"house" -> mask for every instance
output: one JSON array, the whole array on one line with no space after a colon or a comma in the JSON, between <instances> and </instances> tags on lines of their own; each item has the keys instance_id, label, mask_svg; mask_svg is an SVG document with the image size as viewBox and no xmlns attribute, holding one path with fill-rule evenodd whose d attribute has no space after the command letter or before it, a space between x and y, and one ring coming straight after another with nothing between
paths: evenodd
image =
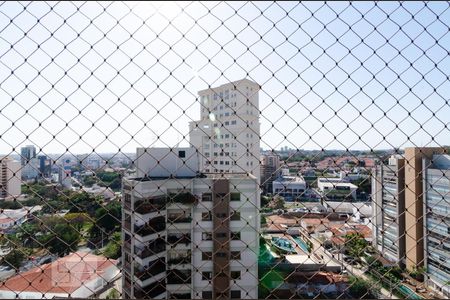
<instances>
[{"instance_id":1,"label":"house","mask_svg":"<svg viewBox=\"0 0 450 300\"><path fill-rule=\"evenodd\" d=\"M17 298L22 299L41 299L64 298L87 298L91 297L101 290L107 285L117 279L120 272L117 266L117 260L108 259L104 257L78 251L79 252L72 253L53 262L36 267L12 277L0 284L0 298L7 299Z\"/></svg>"}]
</instances>

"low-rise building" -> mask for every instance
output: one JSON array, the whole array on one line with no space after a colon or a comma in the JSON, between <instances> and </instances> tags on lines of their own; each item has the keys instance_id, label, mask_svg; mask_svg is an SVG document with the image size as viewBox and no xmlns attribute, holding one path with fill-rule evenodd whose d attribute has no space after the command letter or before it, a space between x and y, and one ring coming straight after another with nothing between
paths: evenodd
<instances>
[{"instance_id":1,"label":"low-rise building","mask_svg":"<svg viewBox=\"0 0 450 300\"><path fill-rule=\"evenodd\" d=\"M292 200L302 196L305 192L306 188L306 183L303 177L295 175L289 175L289 169L282 169L281 176L272 182L272 194L282 196L288 200Z\"/></svg>"},{"instance_id":2,"label":"low-rise building","mask_svg":"<svg viewBox=\"0 0 450 300\"><path fill-rule=\"evenodd\" d=\"M356 199L356 192L358 188L357 186L351 183L344 180L342 176L337 178L331 177L319 177L317 180L317 186L319 190L327 199L338 200L342 200L350 198Z\"/></svg>"},{"instance_id":3,"label":"low-rise building","mask_svg":"<svg viewBox=\"0 0 450 300\"><path fill-rule=\"evenodd\" d=\"M21 273L11 278L0 284L0 298L5 299L21 298L22 299L43 299L66 298L89 298L95 295L111 282L115 281L120 274L117 264L117 260L108 259L104 257L91 254L84 252L74 252L51 263L42 265Z\"/></svg>"}]
</instances>

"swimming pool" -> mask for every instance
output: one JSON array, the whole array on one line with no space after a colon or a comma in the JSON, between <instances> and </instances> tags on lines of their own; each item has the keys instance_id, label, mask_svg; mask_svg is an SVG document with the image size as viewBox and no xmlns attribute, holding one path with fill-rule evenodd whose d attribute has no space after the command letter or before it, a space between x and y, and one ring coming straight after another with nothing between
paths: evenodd
<instances>
[{"instance_id":1,"label":"swimming pool","mask_svg":"<svg viewBox=\"0 0 450 300\"><path fill-rule=\"evenodd\" d=\"M422 297L417 294L411 289L408 287L404 285L400 285L398 288L403 294L407 296L406 298L409 299L423 299Z\"/></svg>"},{"instance_id":2,"label":"swimming pool","mask_svg":"<svg viewBox=\"0 0 450 300\"><path fill-rule=\"evenodd\" d=\"M301 239L297 237L293 237L293 238L299 247L304 251L308 253L309 252L309 248L307 244Z\"/></svg>"}]
</instances>

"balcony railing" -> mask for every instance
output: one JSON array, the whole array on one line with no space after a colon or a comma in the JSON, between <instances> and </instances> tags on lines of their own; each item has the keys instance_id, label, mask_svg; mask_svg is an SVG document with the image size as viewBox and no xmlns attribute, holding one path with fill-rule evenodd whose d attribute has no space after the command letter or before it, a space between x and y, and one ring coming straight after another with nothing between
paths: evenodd
<instances>
[{"instance_id":1,"label":"balcony railing","mask_svg":"<svg viewBox=\"0 0 450 300\"><path fill-rule=\"evenodd\" d=\"M191 298L191 293L171 293L168 298L171 299L191 299L192 297Z\"/></svg>"},{"instance_id":2,"label":"balcony railing","mask_svg":"<svg viewBox=\"0 0 450 300\"><path fill-rule=\"evenodd\" d=\"M166 286L164 281L160 281L152 284L144 288L135 288L134 297L134 298L141 299L155 298L165 292L166 292Z\"/></svg>"},{"instance_id":3,"label":"balcony railing","mask_svg":"<svg viewBox=\"0 0 450 300\"><path fill-rule=\"evenodd\" d=\"M167 251L166 250L166 244L164 240L164 238L158 238L158 239L154 241L147 246L142 248L136 247L135 246L134 254L138 256L139 258L143 259L156 254Z\"/></svg>"},{"instance_id":4,"label":"balcony railing","mask_svg":"<svg viewBox=\"0 0 450 300\"><path fill-rule=\"evenodd\" d=\"M168 217L168 221L172 223L190 223L192 221L192 217L190 216L185 217L184 215L169 215Z\"/></svg>"},{"instance_id":5,"label":"balcony railing","mask_svg":"<svg viewBox=\"0 0 450 300\"><path fill-rule=\"evenodd\" d=\"M177 270L172 270L168 272L167 277L167 284L184 284L191 283L191 276L190 271L187 273Z\"/></svg>"},{"instance_id":6,"label":"balcony railing","mask_svg":"<svg viewBox=\"0 0 450 300\"><path fill-rule=\"evenodd\" d=\"M185 256L168 259L167 264L170 265L186 264L190 264L191 262L191 255L189 254Z\"/></svg>"},{"instance_id":7,"label":"balcony railing","mask_svg":"<svg viewBox=\"0 0 450 300\"><path fill-rule=\"evenodd\" d=\"M181 193L172 193L169 195L168 202L186 204L194 204L197 202L197 198L192 194L189 192L185 192Z\"/></svg>"},{"instance_id":8,"label":"balcony railing","mask_svg":"<svg viewBox=\"0 0 450 300\"><path fill-rule=\"evenodd\" d=\"M135 270L135 275L139 280L143 281L151 277L161 273L165 271L166 269L166 265L164 259L158 259L148 264L148 267L140 270Z\"/></svg>"},{"instance_id":9,"label":"balcony railing","mask_svg":"<svg viewBox=\"0 0 450 300\"><path fill-rule=\"evenodd\" d=\"M146 201L142 200L136 201L134 205L135 209L135 213L136 212L140 214L146 214L148 213L160 211L165 209L166 204L166 200L161 200L159 197L158 200L154 200L152 201L150 200Z\"/></svg>"},{"instance_id":10,"label":"balcony railing","mask_svg":"<svg viewBox=\"0 0 450 300\"><path fill-rule=\"evenodd\" d=\"M168 243L174 246L178 244L183 243L187 245L191 243L191 235L189 234L185 234L181 235L168 235Z\"/></svg>"},{"instance_id":11,"label":"balcony railing","mask_svg":"<svg viewBox=\"0 0 450 300\"><path fill-rule=\"evenodd\" d=\"M142 225L141 226L135 225L134 229L135 233L141 236L144 236L160 232L166 229L166 224L165 222L161 222L159 223L154 223Z\"/></svg>"}]
</instances>

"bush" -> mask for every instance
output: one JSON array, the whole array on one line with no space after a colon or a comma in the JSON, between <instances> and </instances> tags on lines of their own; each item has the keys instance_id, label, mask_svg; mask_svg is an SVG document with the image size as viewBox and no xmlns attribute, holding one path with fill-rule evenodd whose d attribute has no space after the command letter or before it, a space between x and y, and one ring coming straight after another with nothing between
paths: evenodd
<instances>
[{"instance_id":1,"label":"bush","mask_svg":"<svg viewBox=\"0 0 450 300\"><path fill-rule=\"evenodd\" d=\"M13 250L3 257L2 263L6 265L8 265L18 270L26 257L25 253L20 249L15 249Z\"/></svg>"}]
</instances>

